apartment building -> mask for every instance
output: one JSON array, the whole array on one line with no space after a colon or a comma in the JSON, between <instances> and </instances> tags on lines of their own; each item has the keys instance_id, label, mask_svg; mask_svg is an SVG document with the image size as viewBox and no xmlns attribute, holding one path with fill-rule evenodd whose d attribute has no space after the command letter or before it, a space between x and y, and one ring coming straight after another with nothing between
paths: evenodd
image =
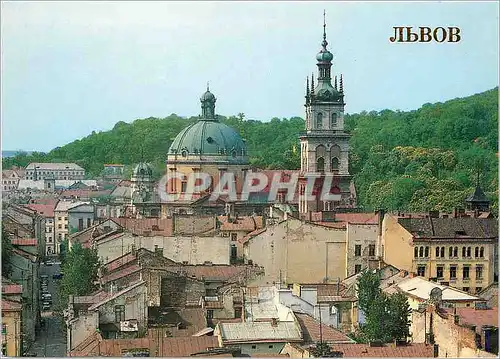
<instances>
[{"instance_id":1,"label":"apartment building","mask_svg":"<svg viewBox=\"0 0 500 359\"><path fill-rule=\"evenodd\" d=\"M80 180L84 179L85 175L85 170L81 167L74 163L30 163L26 168L25 179L35 181L47 179L64 180Z\"/></svg>"},{"instance_id":2,"label":"apartment building","mask_svg":"<svg viewBox=\"0 0 500 359\"><path fill-rule=\"evenodd\" d=\"M30 204L26 206L40 215L45 219L45 255L50 256L56 254L55 245L55 223L54 212L57 202L53 201L55 202L44 204Z\"/></svg>"},{"instance_id":3,"label":"apartment building","mask_svg":"<svg viewBox=\"0 0 500 359\"><path fill-rule=\"evenodd\" d=\"M60 249L61 243L68 237L69 233L69 228L68 211L73 208L87 203L78 201L70 201L60 200L57 204L54 210L54 229L55 247L54 245L55 254L60 254Z\"/></svg>"},{"instance_id":4,"label":"apartment building","mask_svg":"<svg viewBox=\"0 0 500 359\"><path fill-rule=\"evenodd\" d=\"M385 262L398 268L412 272L424 278L474 294L479 292L498 279L498 224L495 218L454 217L450 218L421 218L401 217L393 215L386 215L383 222L382 235L382 244L383 258Z\"/></svg>"}]
</instances>

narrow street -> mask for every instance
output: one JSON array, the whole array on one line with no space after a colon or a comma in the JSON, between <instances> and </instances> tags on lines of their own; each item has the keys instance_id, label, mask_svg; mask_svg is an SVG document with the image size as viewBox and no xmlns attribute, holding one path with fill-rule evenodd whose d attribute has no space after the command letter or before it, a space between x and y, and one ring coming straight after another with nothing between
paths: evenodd
<instances>
[{"instance_id":1,"label":"narrow street","mask_svg":"<svg viewBox=\"0 0 500 359\"><path fill-rule=\"evenodd\" d=\"M60 317L53 315L52 311L42 311L41 316L45 324L37 334L37 338L31 350L39 357L59 357L66 356L66 334L64 330L63 321ZM52 279L52 275L60 272L60 264L54 264L51 266L47 266L42 263L40 267L40 274L48 275L48 291L51 293L53 301L51 309L57 306L58 302L58 280Z\"/></svg>"}]
</instances>

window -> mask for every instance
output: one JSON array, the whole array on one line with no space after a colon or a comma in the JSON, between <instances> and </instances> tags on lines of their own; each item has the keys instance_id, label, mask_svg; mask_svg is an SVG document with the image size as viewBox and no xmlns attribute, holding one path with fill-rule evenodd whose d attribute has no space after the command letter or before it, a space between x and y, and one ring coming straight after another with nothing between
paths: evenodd
<instances>
[{"instance_id":1,"label":"window","mask_svg":"<svg viewBox=\"0 0 500 359\"><path fill-rule=\"evenodd\" d=\"M453 254L453 255L455 258L458 257L458 247L454 247Z\"/></svg>"},{"instance_id":2,"label":"window","mask_svg":"<svg viewBox=\"0 0 500 359\"><path fill-rule=\"evenodd\" d=\"M231 241L237 241L237 233L231 233Z\"/></svg>"},{"instance_id":3,"label":"window","mask_svg":"<svg viewBox=\"0 0 500 359\"><path fill-rule=\"evenodd\" d=\"M424 255L424 248L421 246L419 249L419 257L423 257Z\"/></svg>"},{"instance_id":4,"label":"window","mask_svg":"<svg viewBox=\"0 0 500 359\"><path fill-rule=\"evenodd\" d=\"M476 259L479 255L479 247L475 247L475 253L474 251L475 254Z\"/></svg>"},{"instance_id":5,"label":"window","mask_svg":"<svg viewBox=\"0 0 500 359\"><path fill-rule=\"evenodd\" d=\"M181 181L181 192L184 193L186 192L187 188L187 182L183 181L182 183Z\"/></svg>"},{"instance_id":6,"label":"window","mask_svg":"<svg viewBox=\"0 0 500 359\"><path fill-rule=\"evenodd\" d=\"M370 244L369 247L369 256L375 256L375 246L374 244Z\"/></svg>"},{"instance_id":7,"label":"window","mask_svg":"<svg viewBox=\"0 0 500 359\"><path fill-rule=\"evenodd\" d=\"M425 248L425 257L428 258L429 256L429 249L430 249L427 245Z\"/></svg>"},{"instance_id":8,"label":"window","mask_svg":"<svg viewBox=\"0 0 500 359\"><path fill-rule=\"evenodd\" d=\"M476 266L476 280L482 280L483 278L483 267L481 265L477 265L479 266Z\"/></svg>"},{"instance_id":9,"label":"window","mask_svg":"<svg viewBox=\"0 0 500 359\"><path fill-rule=\"evenodd\" d=\"M59 232L58 237L59 241L63 240L62 239L62 234L60 233Z\"/></svg>"},{"instance_id":10,"label":"window","mask_svg":"<svg viewBox=\"0 0 500 359\"><path fill-rule=\"evenodd\" d=\"M323 125L323 115L322 113L318 113L316 117L316 128L318 129L322 129Z\"/></svg>"},{"instance_id":11,"label":"window","mask_svg":"<svg viewBox=\"0 0 500 359\"><path fill-rule=\"evenodd\" d=\"M68 229L68 225L66 223L64 226L65 229Z\"/></svg>"},{"instance_id":12,"label":"window","mask_svg":"<svg viewBox=\"0 0 500 359\"><path fill-rule=\"evenodd\" d=\"M258 347L256 345L252 345L252 349L256 349Z\"/></svg>"},{"instance_id":13,"label":"window","mask_svg":"<svg viewBox=\"0 0 500 359\"><path fill-rule=\"evenodd\" d=\"M62 229L62 224L58 224L58 229Z\"/></svg>"},{"instance_id":14,"label":"window","mask_svg":"<svg viewBox=\"0 0 500 359\"><path fill-rule=\"evenodd\" d=\"M316 164L317 169L315 170L318 172L324 172L324 162L325 162L323 157L321 157L317 159Z\"/></svg>"},{"instance_id":15,"label":"window","mask_svg":"<svg viewBox=\"0 0 500 359\"><path fill-rule=\"evenodd\" d=\"M467 287L463 287L463 291L465 292L469 292L469 289L471 288Z\"/></svg>"},{"instance_id":16,"label":"window","mask_svg":"<svg viewBox=\"0 0 500 359\"><path fill-rule=\"evenodd\" d=\"M418 247L414 247L414 257L417 258L418 258Z\"/></svg>"},{"instance_id":17,"label":"window","mask_svg":"<svg viewBox=\"0 0 500 359\"><path fill-rule=\"evenodd\" d=\"M91 218L87 218L87 228L91 226Z\"/></svg>"},{"instance_id":18,"label":"window","mask_svg":"<svg viewBox=\"0 0 500 359\"><path fill-rule=\"evenodd\" d=\"M437 266L436 271L437 275L436 273L437 278L443 279L442 278L444 277L443 272L444 274L444 267L442 266Z\"/></svg>"},{"instance_id":19,"label":"window","mask_svg":"<svg viewBox=\"0 0 500 359\"><path fill-rule=\"evenodd\" d=\"M478 294L482 291L482 287L476 287L476 294Z\"/></svg>"},{"instance_id":20,"label":"window","mask_svg":"<svg viewBox=\"0 0 500 359\"><path fill-rule=\"evenodd\" d=\"M436 257L440 257L440 248L438 247L436 247L435 251L435 255Z\"/></svg>"},{"instance_id":21,"label":"window","mask_svg":"<svg viewBox=\"0 0 500 359\"><path fill-rule=\"evenodd\" d=\"M480 253L479 257L483 258L484 256L484 247L480 247Z\"/></svg>"},{"instance_id":22,"label":"window","mask_svg":"<svg viewBox=\"0 0 500 359\"><path fill-rule=\"evenodd\" d=\"M444 258L445 256L445 247L441 247L440 253L440 257Z\"/></svg>"},{"instance_id":23,"label":"window","mask_svg":"<svg viewBox=\"0 0 500 359\"><path fill-rule=\"evenodd\" d=\"M331 127L332 129L336 127L337 127L337 113L332 113L331 118Z\"/></svg>"},{"instance_id":24,"label":"window","mask_svg":"<svg viewBox=\"0 0 500 359\"><path fill-rule=\"evenodd\" d=\"M361 256L361 245L355 245L355 256Z\"/></svg>"},{"instance_id":25,"label":"window","mask_svg":"<svg viewBox=\"0 0 500 359\"><path fill-rule=\"evenodd\" d=\"M469 279L470 277L469 278L470 271L470 267L468 266L464 266L463 269L463 279L466 280L464 279Z\"/></svg>"},{"instance_id":26,"label":"window","mask_svg":"<svg viewBox=\"0 0 500 359\"><path fill-rule=\"evenodd\" d=\"M116 305L115 308L115 322L120 322L125 320L125 306L123 305Z\"/></svg>"},{"instance_id":27,"label":"window","mask_svg":"<svg viewBox=\"0 0 500 359\"><path fill-rule=\"evenodd\" d=\"M211 320L212 318L213 320L213 310L207 310L207 319Z\"/></svg>"},{"instance_id":28,"label":"window","mask_svg":"<svg viewBox=\"0 0 500 359\"><path fill-rule=\"evenodd\" d=\"M462 257L466 257L466 247L462 247Z\"/></svg>"},{"instance_id":29,"label":"window","mask_svg":"<svg viewBox=\"0 0 500 359\"><path fill-rule=\"evenodd\" d=\"M455 265L451 265L453 266L450 266L450 279L454 279L453 280L457 278L457 267Z\"/></svg>"},{"instance_id":30,"label":"window","mask_svg":"<svg viewBox=\"0 0 500 359\"><path fill-rule=\"evenodd\" d=\"M269 348L272 349L273 347L273 345L269 345Z\"/></svg>"},{"instance_id":31,"label":"window","mask_svg":"<svg viewBox=\"0 0 500 359\"><path fill-rule=\"evenodd\" d=\"M7 326L6 324L2 324L2 335L6 335L7 333Z\"/></svg>"},{"instance_id":32,"label":"window","mask_svg":"<svg viewBox=\"0 0 500 359\"><path fill-rule=\"evenodd\" d=\"M471 257L471 247L467 247L467 257Z\"/></svg>"},{"instance_id":33,"label":"window","mask_svg":"<svg viewBox=\"0 0 500 359\"><path fill-rule=\"evenodd\" d=\"M58 220L61 221L62 219L62 217L58 217Z\"/></svg>"},{"instance_id":34,"label":"window","mask_svg":"<svg viewBox=\"0 0 500 359\"><path fill-rule=\"evenodd\" d=\"M331 161L331 171L337 174L339 170L339 159L337 157L333 157Z\"/></svg>"},{"instance_id":35,"label":"window","mask_svg":"<svg viewBox=\"0 0 500 359\"><path fill-rule=\"evenodd\" d=\"M83 229L83 218L79 218L78 221L78 231L82 231Z\"/></svg>"},{"instance_id":36,"label":"window","mask_svg":"<svg viewBox=\"0 0 500 359\"><path fill-rule=\"evenodd\" d=\"M361 271L361 265L357 264L355 266L355 274L360 273Z\"/></svg>"},{"instance_id":37,"label":"window","mask_svg":"<svg viewBox=\"0 0 500 359\"><path fill-rule=\"evenodd\" d=\"M417 267L417 275L420 276L424 277L425 275L425 265L421 265Z\"/></svg>"},{"instance_id":38,"label":"window","mask_svg":"<svg viewBox=\"0 0 500 359\"><path fill-rule=\"evenodd\" d=\"M235 313L234 311L235 315L234 314L235 318L241 318L242 316L242 308L238 307L234 309Z\"/></svg>"}]
</instances>

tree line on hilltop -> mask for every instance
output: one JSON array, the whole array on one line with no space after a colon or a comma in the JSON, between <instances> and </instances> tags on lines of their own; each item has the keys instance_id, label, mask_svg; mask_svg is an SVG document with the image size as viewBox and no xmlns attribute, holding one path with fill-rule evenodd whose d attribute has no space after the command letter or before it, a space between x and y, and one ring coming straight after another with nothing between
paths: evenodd
<instances>
[{"instance_id":1,"label":"tree line on hilltop","mask_svg":"<svg viewBox=\"0 0 500 359\"><path fill-rule=\"evenodd\" d=\"M494 211L498 212L498 88L475 95L434 104L425 104L417 110L404 112L387 110L345 115L345 129L351 133L350 172L354 177L359 205L366 210L385 208L389 210L423 211L434 210L450 211L455 207L463 205L464 198L472 192L479 174L480 185L492 201ZM164 173L166 154L175 137L182 129L196 121L197 117L186 118L173 114L165 118L149 118L136 120L131 123L119 122L109 131L97 132L46 153L20 153L14 157L2 159L4 169L14 165L25 166L31 162L74 162L85 168L90 176L97 176L102 172L104 163L119 163L128 165L130 173L133 164L143 161L152 163L157 179ZM251 163L255 167L273 169L300 169L300 146L298 136L304 129L304 120L298 116L287 119L274 118L267 122L245 119L243 113L236 116L219 116L220 121L234 128L246 140Z\"/></svg>"}]
</instances>

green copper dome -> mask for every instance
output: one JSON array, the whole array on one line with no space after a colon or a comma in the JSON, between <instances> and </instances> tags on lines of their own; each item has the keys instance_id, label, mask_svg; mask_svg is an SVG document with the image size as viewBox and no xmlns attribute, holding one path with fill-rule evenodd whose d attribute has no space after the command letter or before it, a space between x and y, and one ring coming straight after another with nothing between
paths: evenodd
<instances>
[{"instance_id":1,"label":"green copper dome","mask_svg":"<svg viewBox=\"0 0 500 359\"><path fill-rule=\"evenodd\" d=\"M333 59L333 54L329 51L325 49L323 49L317 54L316 59L320 62L331 62Z\"/></svg>"},{"instance_id":2,"label":"green copper dome","mask_svg":"<svg viewBox=\"0 0 500 359\"><path fill-rule=\"evenodd\" d=\"M215 114L215 96L207 90L200 99L202 106L202 115L199 121L185 128L177 135L169 149L168 155L178 155L177 160L195 160L202 159L202 156L221 156L232 162L247 162L247 153L246 144L238 133L232 128L218 121ZM191 157L193 156L199 157L198 159Z\"/></svg>"},{"instance_id":3,"label":"green copper dome","mask_svg":"<svg viewBox=\"0 0 500 359\"><path fill-rule=\"evenodd\" d=\"M217 121L208 121L203 119L189 126L181 131L176 137L169 149L169 154L178 154L184 157L195 155L220 155L234 157L246 156L246 147L245 143L237 132L230 127Z\"/></svg>"}]
</instances>

